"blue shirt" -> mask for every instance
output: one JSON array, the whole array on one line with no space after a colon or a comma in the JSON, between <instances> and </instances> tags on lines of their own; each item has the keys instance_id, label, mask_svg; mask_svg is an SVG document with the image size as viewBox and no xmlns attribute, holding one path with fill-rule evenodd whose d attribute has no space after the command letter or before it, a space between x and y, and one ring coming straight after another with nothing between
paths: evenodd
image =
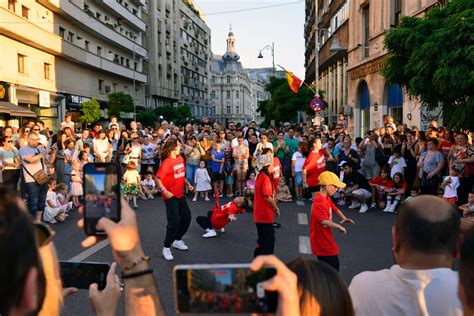
<instances>
[{"instance_id":1,"label":"blue shirt","mask_svg":"<svg viewBox=\"0 0 474 316\"><path fill-rule=\"evenodd\" d=\"M223 150L222 150L219 152L218 153L215 149L211 151L211 156L214 156L215 159L220 160L224 159L225 158L225 154ZM222 163L216 162L215 161L211 159L211 164L212 172L218 173L220 170L220 168Z\"/></svg>"}]
</instances>

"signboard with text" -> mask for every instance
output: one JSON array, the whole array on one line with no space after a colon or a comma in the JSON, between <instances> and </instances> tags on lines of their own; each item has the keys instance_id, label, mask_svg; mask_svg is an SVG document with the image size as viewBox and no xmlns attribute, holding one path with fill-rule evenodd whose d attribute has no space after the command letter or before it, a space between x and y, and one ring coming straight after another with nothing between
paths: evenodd
<instances>
[{"instance_id":1,"label":"signboard with text","mask_svg":"<svg viewBox=\"0 0 474 316\"><path fill-rule=\"evenodd\" d=\"M47 91L41 91L40 89L39 94L39 107L45 107L49 108L50 106L50 93Z\"/></svg>"}]
</instances>

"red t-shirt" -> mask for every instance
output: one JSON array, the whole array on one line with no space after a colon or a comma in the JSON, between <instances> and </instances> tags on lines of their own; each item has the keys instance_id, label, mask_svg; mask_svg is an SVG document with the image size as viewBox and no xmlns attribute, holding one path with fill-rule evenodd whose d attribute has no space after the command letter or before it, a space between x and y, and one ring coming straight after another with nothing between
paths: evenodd
<instances>
[{"instance_id":1,"label":"red t-shirt","mask_svg":"<svg viewBox=\"0 0 474 316\"><path fill-rule=\"evenodd\" d=\"M213 228L216 229L220 229L224 227L228 222L228 216L232 214L241 214L245 212L245 209L238 206L236 204L234 201L232 201L219 207L215 207L213 210L213 213L211 217L211 223Z\"/></svg>"},{"instance_id":2,"label":"red t-shirt","mask_svg":"<svg viewBox=\"0 0 474 316\"><path fill-rule=\"evenodd\" d=\"M326 159L329 155L325 150L321 149L316 153L311 151L305 161L303 167L306 171L306 181L309 187L319 185L318 178L321 173L325 171L326 163Z\"/></svg>"},{"instance_id":3,"label":"red t-shirt","mask_svg":"<svg viewBox=\"0 0 474 316\"><path fill-rule=\"evenodd\" d=\"M336 213L338 209L334 204L329 196L325 196L319 193L318 192L315 196L311 211L310 234L310 238L312 253L317 256L336 256L339 252L339 248L336 243L332 234L332 228L322 225L320 221L327 220L332 220L332 216L335 211Z\"/></svg>"},{"instance_id":4,"label":"red t-shirt","mask_svg":"<svg viewBox=\"0 0 474 316\"><path fill-rule=\"evenodd\" d=\"M162 163L156 175L161 181L164 187L170 192L177 198L183 198L184 194L185 170L186 171L184 160L181 155L174 159L170 157L166 158ZM163 200L167 200L166 199L163 193L162 193Z\"/></svg>"},{"instance_id":5,"label":"red t-shirt","mask_svg":"<svg viewBox=\"0 0 474 316\"><path fill-rule=\"evenodd\" d=\"M255 186L254 201L254 210L253 214L255 223L274 223L274 209L272 205L267 201L267 197L273 196L272 183L269 176L268 176L262 172L260 172L257 177Z\"/></svg>"},{"instance_id":6,"label":"red t-shirt","mask_svg":"<svg viewBox=\"0 0 474 316\"><path fill-rule=\"evenodd\" d=\"M439 148L442 152L445 157L446 158L449 154L452 146L454 146L454 144L446 140L443 140L439 146Z\"/></svg>"},{"instance_id":7,"label":"red t-shirt","mask_svg":"<svg viewBox=\"0 0 474 316\"><path fill-rule=\"evenodd\" d=\"M388 179L390 178L382 179L382 177L381 176L377 176L376 178L369 180L369 184L375 184L381 186L382 186L385 188L391 188L392 186L392 180Z\"/></svg>"},{"instance_id":8,"label":"red t-shirt","mask_svg":"<svg viewBox=\"0 0 474 316\"><path fill-rule=\"evenodd\" d=\"M282 175L282 166L280 162L279 158L275 157L273 159L273 173L272 171L273 179L273 184L275 197L278 192L278 188L279 180Z\"/></svg>"}]
</instances>

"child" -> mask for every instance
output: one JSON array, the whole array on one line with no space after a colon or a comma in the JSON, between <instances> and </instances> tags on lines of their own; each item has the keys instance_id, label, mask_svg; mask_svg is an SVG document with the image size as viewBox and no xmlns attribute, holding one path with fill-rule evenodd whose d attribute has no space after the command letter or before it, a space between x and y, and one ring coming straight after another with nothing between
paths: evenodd
<instances>
[{"instance_id":1,"label":"child","mask_svg":"<svg viewBox=\"0 0 474 316\"><path fill-rule=\"evenodd\" d=\"M71 195L68 191L68 187L65 183L61 183L57 185L56 190L57 188L56 194L57 192L57 203L58 207L65 206L67 210L71 210L73 206L73 202L69 201L71 197Z\"/></svg>"},{"instance_id":2,"label":"child","mask_svg":"<svg viewBox=\"0 0 474 316\"><path fill-rule=\"evenodd\" d=\"M380 171L380 175L369 181L369 185L371 186L372 190L372 203L371 208L375 208L384 209L386 205L385 200L386 194L385 189L392 187L392 182L388 176L388 171L389 171L387 166L383 166Z\"/></svg>"},{"instance_id":3,"label":"child","mask_svg":"<svg viewBox=\"0 0 474 316\"><path fill-rule=\"evenodd\" d=\"M83 188L82 184L83 184L82 178L81 161L79 160L74 160L72 164L73 169L71 173L71 194L73 198L73 203L76 208L80 207L80 202L79 200L81 196L82 198L83 192Z\"/></svg>"},{"instance_id":4,"label":"child","mask_svg":"<svg viewBox=\"0 0 474 316\"><path fill-rule=\"evenodd\" d=\"M444 192L443 197L446 201L452 205L456 204L458 198L457 193L457 189L460 185L459 179L460 171L455 168L451 168L450 175L444 179L444 180L441 186L444 188Z\"/></svg>"},{"instance_id":5,"label":"child","mask_svg":"<svg viewBox=\"0 0 474 316\"><path fill-rule=\"evenodd\" d=\"M251 208L253 197L253 193L249 190L244 190L244 197L237 197L232 201L224 205L219 206L218 192L215 193L216 202L214 206L213 210L208 212L207 216L198 216L196 219L197 223L204 229L206 230L206 233L201 236L207 238L215 237L217 235L215 230L219 229L224 233L224 228L230 221L234 221L237 219L236 214L241 214L245 212L251 212Z\"/></svg>"},{"instance_id":6,"label":"child","mask_svg":"<svg viewBox=\"0 0 474 316\"><path fill-rule=\"evenodd\" d=\"M462 210L463 214L462 214L464 218L469 218L470 220L474 220L474 193L470 192L468 196L468 203L461 206L459 208Z\"/></svg>"},{"instance_id":7,"label":"child","mask_svg":"<svg viewBox=\"0 0 474 316\"><path fill-rule=\"evenodd\" d=\"M302 194L303 190L303 184L302 171L306 158L304 154L303 153L304 148L307 146L305 143L301 142L298 145L298 151L293 154L292 159L291 167L292 169L292 175L294 178L296 197L297 200L303 200Z\"/></svg>"},{"instance_id":8,"label":"child","mask_svg":"<svg viewBox=\"0 0 474 316\"><path fill-rule=\"evenodd\" d=\"M246 189L255 190L255 182L256 176L255 172L251 172L249 176L249 178L246 182Z\"/></svg>"},{"instance_id":9,"label":"child","mask_svg":"<svg viewBox=\"0 0 474 316\"><path fill-rule=\"evenodd\" d=\"M405 159L401 156L401 146L396 145L398 146L393 147L392 155L390 157L388 163L390 166L390 176L393 180L395 174L398 173L404 174L405 169L407 166Z\"/></svg>"},{"instance_id":10,"label":"child","mask_svg":"<svg viewBox=\"0 0 474 316\"><path fill-rule=\"evenodd\" d=\"M204 192L205 196L205 201L209 201L208 191L212 190L211 189L211 180L205 165L205 161L201 160L199 164L199 168L196 170L194 178L194 183L196 184L195 193L194 197L192 201L196 203L199 192Z\"/></svg>"},{"instance_id":11,"label":"child","mask_svg":"<svg viewBox=\"0 0 474 316\"><path fill-rule=\"evenodd\" d=\"M211 161L212 179L214 183L214 191L218 191L221 198L223 195L224 182L225 178L224 170L225 158L225 154L223 150L222 152L221 145L221 140L216 140L218 141L214 144L214 148L211 152Z\"/></svg>"},{"instance_id":12,"label":"child","mask_svg":"<svg viewBox=\"0 0 474 316\"><path fill-rule=\"evenodd\" d=\"M286 184L284 178L281 177L279 180L278 190L277 193L277 197L278 201L285 202L291 202L292 200L292 196L288 186Z\"/></svg>"},{"instance_id":13,"label":"child","mask_svg":"<svg viewBox=\"0 0 474 316\"><path fill-rule=\"evenodd\" d=\"M87 153L88 157L88 161L89 163L93 163L94 161L94 157L91 153L91 149L90 144L86 143L83 146L85 152Z\"/></svg>"},{"instance_id":14,"label":"child","mask_svg":"<svg viewBox=\"0 0 474 316\"><path fill-rule=\"evenodd\" d=\"M397 206L401 201L405 194L406 188L406 182L404 182L403 176L399 171L393 177L392 184L392 188L386 188L385 191L387 194L387 201L386 206L383 212L394 213Z\"/></svg>"},{"instance_id":15,"label":"child","mask_svg":"<svg viewBox=\"0 0 474 316\"><path fill-rule=\"evenodd\" d=\"M150 199L154 199L154 194L155 194L159 193L156 187L156 183L153 178L153 173L149 171L148 171L145 178L141 182L141 190L145 196L149 198Z\"/></svg>"},{"instance_id":16,"label":"child","mask_svg":"<svg viewBox=\"0 0 474 316\"><path fill-rule=\"evenodd\" d=\"M416 189L412 189L410 193L410 196L409 196L404 200L407 201L414 198L414 197L418 196L419 193L418 192Z\"/></svg>"},{"instance_id":17,"label":"child","mask_svg":"<svg viewBox=\"0 0 474 316\"><path fill-rule=\"evenodd\" d=\"M140 176L137 170L136 171L137 166L134 161L129 161L127 164L127 169L123 176L124 184L123 193L127 202L133 199L133 207L138 208L136 201L137 196L140 192L139 186L140 180Z\"/></svg>"},{"instance_id":18,"label":"child","mask_svg":"<svg viewBox=\"0 0 474 316\"><path fill-rule=\"evenodd\" d=\"M45 208L43 215L43 220L47 222L52 223L63 222L66 218L65 212L70 209L68 205L59 206L57 200L57 195L55 191L57 186L56 181L57 180L51 179L48 182L48 189Z\"/></svg>"}]
</instances>

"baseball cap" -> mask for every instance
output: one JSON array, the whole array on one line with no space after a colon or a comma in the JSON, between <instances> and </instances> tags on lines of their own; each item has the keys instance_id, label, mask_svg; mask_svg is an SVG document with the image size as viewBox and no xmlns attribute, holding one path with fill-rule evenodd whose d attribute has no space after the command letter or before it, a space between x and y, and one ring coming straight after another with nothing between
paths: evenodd
<instances>
[{"instance_id":1,"label":"baseball cap","mask_svg":"<svg viewBox=\"0 0 474 316\"><path fill-rule=\"evenodd\" d=\"M327 171L322 172L318 178L318 180L320 185L333 185L339 188L343 188L347 185L345 183L341 182L337 176L333 172Z\"/></svg>"},{"instance_id":2,"label":"baseball cap","mask_svg":"<svg viewBox=\"0 0 474 316\"><path fill-rule=\"evenodd\" d=\"M350 164L346 161L344 160L342 161L337 165L342 168L347 165L348 165Z\"/></svg>"}]
</instances>

